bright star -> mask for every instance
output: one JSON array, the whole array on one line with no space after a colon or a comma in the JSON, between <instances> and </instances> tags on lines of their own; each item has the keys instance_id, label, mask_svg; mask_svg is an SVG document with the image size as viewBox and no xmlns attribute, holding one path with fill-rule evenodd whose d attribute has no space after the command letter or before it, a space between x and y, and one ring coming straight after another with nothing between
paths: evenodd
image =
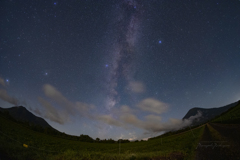
<instances>
[{"instance_id":1,"label":"bright star","mask_svg":"<svg viewBox=\"0 0 240 160\"><path fill-rule=\"evenodd\" d=\"M161 42L163 41L159 41L159 44L163 43Z\"/></svg>"},{"instance_id":2,"label":"bright star","mask_svg":"<svg viewBox=\"0 0 240 160\"><path fill-rule=\"evenodd\" d=\"M105 67L108 67L110 65L106 64Z\"/></svg>"},{"instance_id":3,"label":"bright star","mask_svg":"<svg viewBox=\"0 0 240 160\"><path fill-rule=\"evenodd\" d=\"M57 5L57 2L54 2L54 5Z\"/></svg>"},{"instance_id":4,"label":"bright star","mask_svg":"<svg viewBox=\"0 0 240 160\"><path fill-rule=\"evenodd\" d=\"M6 82L9 82L8 78L7 80L6 78Z\"/></svg>"},{"instance_id":5,"label":"bright star","mask_svg":"<svg viewBox=\"0 0 240 160\"><path fill-rule=\"evenodd\" d=\"M48 73L45 73L45 75L48 75Z\"/></svg>"}]
</instances>

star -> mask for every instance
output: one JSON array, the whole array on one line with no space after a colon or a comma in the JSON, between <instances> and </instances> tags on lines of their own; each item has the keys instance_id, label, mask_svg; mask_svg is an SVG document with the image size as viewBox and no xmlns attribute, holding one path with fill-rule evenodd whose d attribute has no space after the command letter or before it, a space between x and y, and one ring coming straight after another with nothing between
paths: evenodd
<instances>
[{"instance_id":1,"label":"star","mask_svg":"<svg viewBox=\"0 0 240 160\"><path fill-rule=\"evenodd\" d=\"M161 107L161 103L171 106L169 112L164 113L164 119L183 117L193 106L210 108L223 106L232 103L231 99L238 101L240 94L239 85L240 69L237 65L239 57L240 41L237 35L240 23L238 12L238 8L234 2L226 5L221 0L192 3L182 3L178 1L166 3L159 1L124 0L118 1L102 1L98 4L94 1L84 0L76 2L72 1L65 1L53 0L51 1L39 1L38 6L30 3L18 3L14 5L7 3L3 3L3 22L0 26L1 33L0 48L0 70L3 65L0 75L0 92L4 90L12 96L19 98L19 102L26 100L29 105L34 104L35 109L46 109L46 115L51 109L47 102L51 103L58 113L51 116L41 115L54 123L54 127L62 132L79 135L83 132L96 138L112 138L124 133L123 137L133 138L135 130L138 138L145 137L144 132L149 132L143 127L148 120L140 117L151 115L148 111L137 106L146 107L157 104ZM124 128L130 124L125 123L125 113L138 118L143 125L136 124L129 130ZM66 7L72 9L62 20ZM63 99L64 104L58 104L59 94ZM5 93L0 94L0 99L12 100L5 97ZM83 129L75 130L79 125L86 123ZM20 19L18 25L13 25L16 19ZM209 8L217 9L221 12L215 12ZM150 132L156 128L149 126ZM19 94L23 92L28 92L33 94ZM57 94L49 96L49 92ZM172 9L166 9L170 4ZM9 79L17 76L17 80L13 79ZM78 110L86 107L90 109ZM55 122L63 125L59 127ZM178 106L176 114L174 109ZM60 111L64 109L64 114Z\"/></svg>"}]
</instances>

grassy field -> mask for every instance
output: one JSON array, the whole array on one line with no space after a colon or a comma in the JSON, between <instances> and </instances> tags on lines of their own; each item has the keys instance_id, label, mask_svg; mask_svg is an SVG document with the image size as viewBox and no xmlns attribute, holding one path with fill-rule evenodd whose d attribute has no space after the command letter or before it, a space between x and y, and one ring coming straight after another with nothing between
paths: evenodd
<instances>
[{"instance_id":1,"label":"grassy field","mask_svg":"<svg viewBox=\"0 0 240 160\"><path fill-rule=\"evenodd\" d=\"M238 124L231 124L231 125L212 123L210 123L205 125L204 134L203 134L198 146L195 159L198 160L206 159L217 160L222 159L227 160L240 159L240 151L239 153L240 147L239 145L240 139L239 135L240 131L240 125Z\"/></svg>"},{"instance_id":2,"label":"grassy field","mask_svg":"<svg viewBox=\"0 0 240 160\"><path fill-rule=\"evenodd\" d=\"M204 127L201 127L178 134L165 137L160 137L153 140L145 141L141 142L121 143L120 148L118 143L111 144L82 142L78 141L64 139L33 131L26 127L2 117L0 117L0 150L2 154L14 159L85 159L161 159L171 158L174 159L191 159L194 155L194 150L203 132ZM27 148L22 145L27 144Z\"/></svg>"},{"instance_id":3,"label":"grassy field","mask_svg":"<svg viewBox=\"0 0 240 160\"><path fill-rule=\"evenodd\" d=\"M240 124L240 103L237 104L239 105L234 106L236 107L231 108L226 112L225 112L222 114L213 119L211 122L215 123L234 124Z\"/></svg>"},{"instance_id":4,"label":"grassy field","mask_svg":"<svg viewBox=\"0 0 240 160\"><path fill-rule=\"evenodd\" d=\"M225 155L218 154L214 155L218 150L211 151L209 150L196 149L200 142L206 140L210 141L213 140L226 140L236 149L236 145L240 140L238 137L240 130L236 123L240 124L238 116L240 115L240 103L237 106L233 108L212 120L211 123L204 124L193 129L185 130L182 132L174 132L169 135L158 136L158 137L145 141L125 143L117 144L119 143L92 143L66 139L34 131L23 125L10 120L5 117L0 116L0 159L31 159L36 160L40 159L59 160L75 160L82 159L86 160L103 159L109 160L110 159L114 160L127 159L131 160L136 159L198 159L195 157L202 157L207 156L205 153L212 156L211 158L219 156L229 156L230 150L226 150L220 152Z\"/></svg>"}]
</instances>

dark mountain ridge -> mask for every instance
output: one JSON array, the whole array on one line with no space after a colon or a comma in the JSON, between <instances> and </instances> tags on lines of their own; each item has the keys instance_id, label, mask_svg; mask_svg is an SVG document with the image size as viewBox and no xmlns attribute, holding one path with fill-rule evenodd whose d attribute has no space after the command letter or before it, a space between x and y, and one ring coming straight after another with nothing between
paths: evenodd
<instances>
[{"instance_id":1,"label":"dark mountain ridge","mask_svg":"<svg viewBox=\"0 0 240 160\"><path fill-rule=\"evenodd\" d=\"M237 102L221 107L217 108L197 108L197 107L190 109L187 113L183 118L184 121L184 119L188 119L192 116L194 116L200 112L201 114L202 115L198 118L194 120L193 121L192 126L201 124L210 120L226 111L235 106L239 103Z\"/></svg>"},{"instance_id":2,"label":"dark mountain ridge","mask_svg":"<svg viewBox=\"0 0 240 160\"><path fill-rule=\"evenodd\" d=\"M52 128L43 118L36 116L25 108L26 107L20 106L13 106L15 107L7 108L1 108L0 106L0 111L4 113L8 113L11 117L18 121L23 122L27 122L32 125L36 125L40 126L44 128Z\"/></svg>"}]
</instances>

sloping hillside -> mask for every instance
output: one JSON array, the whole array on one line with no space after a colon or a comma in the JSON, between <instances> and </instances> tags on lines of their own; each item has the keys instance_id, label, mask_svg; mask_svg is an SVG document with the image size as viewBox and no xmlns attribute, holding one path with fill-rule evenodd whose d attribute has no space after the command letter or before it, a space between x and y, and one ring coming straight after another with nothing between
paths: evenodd
<instances>
[{"instance_id":1,"label":"sloping hillside","mask_svg":"<svg viewBox=\"0 0 240 160\"><path fill-rule=\"evenodd\" d=\"M38 125L44 128L49 127L47 128L52 128L43 118L39 117L36 116L25 108L26 107L20 106L14 106L16 107L6 108L1 108L0 106L0 110L2 113L6 113L8 114L13 118L18 121L25 122L27 122L33 125Z\"/></svg>"},{"instance_id":2,"label":"sloping hillside","mask_svg":"<svg viewBox=\"0 0 240 160\"><path fill-rule=\"evenodd\" d=\"M201 124L208 121L221 114L227 111L231 108L237 105L239 103L237 102L221 107L217 108L194 108L190 109L187 113L183 118L183 119L187 119L190 118L190 117L195 115L199 112L201 113L201 117L198 118L194 120L192 124L193 126L196 125Z\"/></svg>"},{"instance_id":3,"label":"sloping hillside","mask_svg":"<svg viewBox=\"0 0 240 160\"><path fill-rule=\"evenodd\" d=\"M217 123L233 124L240 124L240 100L237 105L231 108L225 112L215 117L212 121L212 122Z\"/></svg>"}]
</instances>

